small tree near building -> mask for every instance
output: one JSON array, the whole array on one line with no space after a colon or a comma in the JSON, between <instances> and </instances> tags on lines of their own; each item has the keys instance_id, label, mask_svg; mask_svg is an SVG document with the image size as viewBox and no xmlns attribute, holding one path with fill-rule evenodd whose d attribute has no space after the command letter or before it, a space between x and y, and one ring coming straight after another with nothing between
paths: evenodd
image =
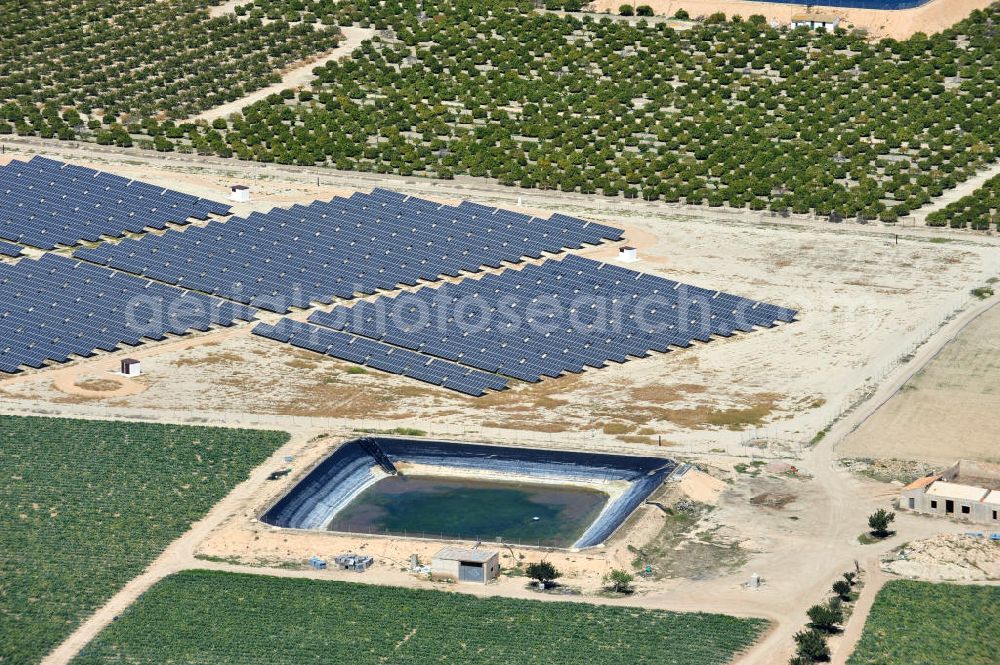
<instances>
[{"instance_id":1,"label":"small tree near building","mask_svg":"<svg viewBox=\"0 0 1000 665\"><path fill-rule=\"evenodd\" d=\"M892 533L889 529L890 524L895 521L895 513L884 509L879 509L868 518L868 522L872 535L878 538L886 538Z\"/></svg>"},{"instance_id":2,"label":"small tree near building","mask_svg":"<svg viewBox=\"0 0 1000 665\"><path fill-rule=\"evenodd\" d=\"M633 591L632 583L635 577L624 570L616 569L605 575L604 580L606 588L617 593L629 594Z\"/></svg>"},{"instance_id":3,"label":"small tree near building","mask_svg":"<svg viewBox=\"0 0 1000 665\"><path fill-rule=\"evenodd\" d=\"M548 587L561 575L552 563L545 561L529 564L526 569L527 575L538 582L544 588Z\"/></svg>"}]
</instances>

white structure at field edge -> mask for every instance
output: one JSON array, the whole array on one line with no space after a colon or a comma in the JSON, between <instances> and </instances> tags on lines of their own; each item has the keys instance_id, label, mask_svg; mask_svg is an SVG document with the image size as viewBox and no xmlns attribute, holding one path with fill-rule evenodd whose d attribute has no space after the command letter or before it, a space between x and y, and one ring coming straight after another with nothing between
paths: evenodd
<instances>
[{"instance_id":1,"label":"white structure at field edge","mask_svg":"<svg viewBox=\"0 0 1000 665\"><path fill-rule=\"evenodd\" d=\"M811 30L815 30L821 28L829 32L834 31L838 26L841 20L839 16L828 14L797 14L792 16L790 27L793 29L800 27L805 27Z\"/></svg>"},{"instance_id":2,"label":"white structure at field edge","mask_svg":"<svg viewBox=\"0 0 1000 665\"><path fill-rule=\"evenodd\" d=\"M927 514L954 517L981 524L995 525L1000 529L1000 466L965 460L961 460L941 473L921 478L902 488L898 504L900 509Z\"/></svg>"},{"instance_id":3,"label":"white structure at field edge","mask_svg":"<svg viewBox=\"0 0 1000 665\"><path fill-rule=\"evenodd\" d=\"M431 567L431 576L436 579L449 579L462 582L474 582L486 584L496 579L500 572L499 559L499 552L487 550L469 549L454 547L445 547L437 552L433 557Z\"/></svg>"},{"instance_id":4,"label":"white structure at field edge","mask_svg":"<svg viewBox=\"0 0 1000 665\"><path fill-rule=\"evenodd\" d=\"M231 191L229 198L232 201L240 203L250 202L250 191L248 186L244 185L234 185L230 187Z\"/></svg>"}]
</instances>

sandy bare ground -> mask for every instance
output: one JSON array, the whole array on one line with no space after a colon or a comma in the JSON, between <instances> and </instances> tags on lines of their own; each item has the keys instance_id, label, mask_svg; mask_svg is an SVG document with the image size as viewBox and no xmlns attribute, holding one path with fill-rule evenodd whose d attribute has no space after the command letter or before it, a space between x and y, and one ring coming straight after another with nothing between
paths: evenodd
<instances>
[{"instance_id":1,"label":"sandy bare ground","mask_svg":"<svg viewBox=\"0 0 1000 665\"><path fill-rule=\"evenodd\" d=\"M250 4L250 0L227 0L226 2L209 8L209 15L214 18L220 16L230 13L233 13L238 6L246 4Z\"/></svg>"},{"instance_id":2,"label":"sandy bare ground","mask_svg":"<svg viewBox=\"0 0 1000 665\"><path fill-rule=\"evenodd\" d=\"M841 27L866 29L873 38L891 37L897 39L904 39L917 32L931 34L942 31L966 17L975 9L983 9L991 4L993 0L932 0L917 8L905 10L883 10L849 9L816 5L757 2L742 0L651 0L634 4L649 4L657 15L673 16L678 9L686 9L692 18L705 17L721 11L728 17L739 15L746 19L749 15L758 14L787 26L793 15L806 13L807 6L812 13L833 14L842 17ZM590 5L597 12L610 11L616 14L623 3L619 0L596 0Z\"/></svg>"},{"instance_id":3,"label":"sandy bare ground","mask_svg":"<svg viewBox=\"0 0 1000 665\"><path fill-rule=\"evenodd\" d=\"M1000 370L1000 345L997 341L997 332L1000 327L1000 307L992 307L1000 301L995 295L983 304L991 310L971 323L945 346L933 361L910 379L874 417L864 423L855 434L837 450L843 456L908 459L947 465L960 458L994 461L1000 460L1000 449L997 444L1000 433L1000 399L996 379Z\"/></svg>"},{"instance_id":4,"label":"sandy bare ground","mask_svg":"<svg viewBox=\"0 0 1000 665\"><path fill-rule=\"evenodd\" d=\"M341 28L344 38L335 49L322 54L317 54L290 66L283 71L281 81L253 92L245 97L205 111L191 118L191 120L205 120L209 122L218 118L223 118L240 111L247 106L288 88L296 89L309 85L315 78L313 72L315 68L348 56L364 41L371 38L375 33L374 29L350 26Z\"/></svg>"}]
</instances>

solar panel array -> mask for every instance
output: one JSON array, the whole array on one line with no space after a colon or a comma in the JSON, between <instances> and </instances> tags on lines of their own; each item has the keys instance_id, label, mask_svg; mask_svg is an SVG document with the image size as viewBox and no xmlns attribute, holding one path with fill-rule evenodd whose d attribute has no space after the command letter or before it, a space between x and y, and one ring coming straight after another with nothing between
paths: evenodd
<instances>
[{"instance_id":1,"label":"solar panel array","mask_svg":"<svg viewBox=\"0 0 1000 665\"><path fill-rule=\"evenodd\" d=\"M0 242L0 256L17 257L22 255L22 248L17 245L1 241Z\"/></svg>"},{"instance_id":2,"label":"solar panel array","mask_svg":"<svg viewBox=\"0 0 1000 665\"><path fill-rule=\"evenodd\" d=\"M258 324L253 331L257 335L390 373L401 375L454 390L475 397L481 396L489 390L500 390L506 387L508 382L506 378L472 369L447 361L368 339L285 318L279 321L276 325Z\"/></svg>"},{"instance_id":3,"label":"solar panel array","mask_svg":"<svg viewBox=\"0 0 1000 665\"><path fill-rule=\"evenodd\" d=\"M0 264L0 372L17 373L23 365L38 368L48 361L65 362L72 355L90 357L97 350L112 351L122 344L137 345L145 339L160 340L168 334L183 334L192 330L206 330L213 324L229 326L236 320L253 320L254 312L245 306L186 291L52 254L46 254L38 260L23 259L15 264Z\"/></svg>"},{"instance_id":4,"label":"solar panel array","mask_svg":"<svg viewBox=\"0 0 1000 665\"><path fill-rule=\"evenodd\" d=\"M152 235L77 252L77 257L103 265L226 298L278 313L287 313L290 307L306 307L315 302L329 304L335 298L350 299L356 296L475 271L584 246L622 238L622 230L563 215L554 215L547 219L469 203L449 206L377 188L374 192L271 211L156 236Z\"/></svg>"},{"instance_id":5,"label":"solar panel array","mask_svg":"<svg viewBox=\"0 0 1000 665\"><path fill-rule=\"evenodd\" d=\"M189 218L207 219L210 214L229 215L230 206L112 174L36 156L27 162L15 160L0 169L0 238L44 249L53 249L59 245L73 246L83 241L97 241L106 236L121 237L127 232L140 232L147 228L164 229L168 223L185 224Z\"/></svg>"},{"instance_id":6,"label":"solar panel array","mask_svg":"<svg viewBox=\"0 0 1000 665\"><path fill-rule=\"evenodd\" d=\"M611 362L623 363L631 357L644 358L651 352L667 352L671 346L688 347L694 340L707 342L715 335L724 336L793 320L796 311L682 283L571 255L560 261L550 261L483 277L354 304L310 315L309 322L488 372L531 382L569 372L580 373L585 367L600 368Z\"/></svg>"}]
</instances>

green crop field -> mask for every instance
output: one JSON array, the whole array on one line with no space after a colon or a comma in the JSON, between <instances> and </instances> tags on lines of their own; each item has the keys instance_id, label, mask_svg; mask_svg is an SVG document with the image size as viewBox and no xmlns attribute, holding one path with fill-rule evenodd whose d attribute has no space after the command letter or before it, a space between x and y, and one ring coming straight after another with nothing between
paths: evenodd
<instances>
[{"instance_id":1,"label":"green crop field","mask_svg":"<svg viewBox=\"0 0 1000 665\"><path fill-rule=\"evenodd\" d=\"M993 665L1000 661L1000 587L941 584L899 580L889 582L879 593L866 623L861 640L848 662L852 665Z\"/></svg>"},{"instance_id":2,"label":"green crop field","mask_svg":"<svg viewBox=\"0 0 1000 665\"><path fill-rule=\"evenodd\" d=\"M7 665L38 662L86 617L152 561L168 545L288 439L285 433L215 428L0 416L0 585L0 663Z\"/></svg>"},{"instance_id":3,"label":"green crop field","mask_svg":"<svg viewBox=\"0 0 1000 665\"><path fill-rule=\"evenodd\" d=\"M458 665L529 663L580 665L655 663L665 665L721 665L754 642L767 622L760 620L570 603L475 597L463 594L333 582L189 570L160 582L81 652L74 664L127 663L299 664L304 663L454 663Z\"/></svg>"}]
</instances>

